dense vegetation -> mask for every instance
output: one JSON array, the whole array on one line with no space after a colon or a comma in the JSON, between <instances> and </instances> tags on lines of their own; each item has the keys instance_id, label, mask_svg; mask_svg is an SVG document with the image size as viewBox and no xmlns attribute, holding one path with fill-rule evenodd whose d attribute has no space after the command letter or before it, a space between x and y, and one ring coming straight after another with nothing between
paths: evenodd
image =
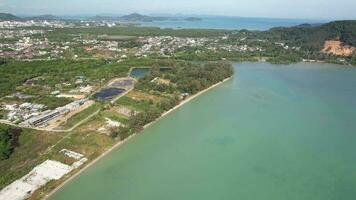
<instances>
[{"instance_id":1,"label":"dense vegetation","mask_svg":"<svg viewBox=\"0 0 356 200\"><path fill-rule=\"evenodd\" d=\"M25 61L10 61L0 66L0 96L5 96L14 93L17 87L22 86L24 90L29 89L31 94L36 94L40 91L52 92L48 88L54 89L55 85L59 83L66 83L64 82L72 83L77 76L83 76L92 81L104 79L109 79L113 77L125 76L129 68L127 65L113 63L103 60L87 60L83 61L65 60L54 60L50 61L33 61L29 62ZM25 82L33 79L30 84L38 86L38 91L34 91L36 87L29 88L24 86Z\"/></svg>"},{"instance_id":2,"label":"dense vegetation","mask_svg":"<svg viewBox=\"0 0 356 200\"><path fill-rule=\"evenodd\" d=\"M290 44L297 45L309 50L314 50L319 51L322 47L325 40L332 39L339 39L343 42L352 46L356 46L356 20L351 20L347 21L336 21L320 25L302 25L293 27L285 28L274 28L264 33L266 34L270 34L270 37L275 37L285 41Z\"/></svg>"},{"instance_id":3,"label":"dense vegetation","mask_svg":"<svg viewBox=\"0 0 356 200\"><path fill-rule=\"evenodd\" d=\"M75 82L76 77L81 76L85 77L89 84L101 83L106 80L109 80L115 77L126 77L130 67L137 66L149 66L154 64L164 66L170 65L174 63L179 63L179 61L169 60L134 59L131 59L121 63L116 63L115 61L95 59L92 60L62 60L40 61L18 61L12 60L0 66L0 96L2 97L13 93L19 90L32 95L45 92L45 94L49 94L54 88L55 90L58 83L72 83L72 85L67 87L71 88L76 87ZM31 83L27 85L26 81Z\"/></svg>"},{"instance_id":4,"label":"dense vegetation","mask_svg":"<svg viewBox=\"0 0 356 200\"><path fill-rule=\"evenodd\" d=\"M6 63L6 60L2 58L0 58L0 66Z\"/></svg>"},{"instance_id":5,"label":"dense vegetation","mask_svg":"<svg viewBox=\"0 0 356 200\"><path fill-rule=\"evenodd\" d=\"M66 92L81 85L90 85L94 87L101 87L114 77L125 77L131 66L149 65L155 61L149 60L135 60L133 59L126 62L118 63L108 60L83 60L79 61L71 60L34 61L19 61L11 60L0 66L0 97L4 98L9 95L19 92L23 95L30 95L30 97L24 99L20 99L16 97L6 98L5 101L20 104L26 102L38 103L46 105L46 109L52 109L69 103L72 99L64 98L58 98L52 95L51 92L58 90ZM80 84L75 84L77 77L84 77L84 82ZM6 114L2 110L0 113L0 117Z\"/></svg>"},{"instance_id":6,"label":"dense vegetation","mask_svg":"<svg viewBox=\"0 0 356 200\"><path fill-rule=\"evenodd\" d=\"M58 107L60 107L70 103L71 101L71 99L65 98L60 98L53 96L43 96L41 97L35 97L32 102L39 104L41 104L46 105L46 109L48 109L52 110Z\"/></svg>"},{"instance_id":7,"label":"dense vegetation","mask_svg":"<svg viewBox=\"0 0 356 200\"><path fill-rule=\"evenodd\" d=\"M301 25L293 27L285 27L273 28L267 31L254 31L242 30L229 33L229 38L220 42L221 44L232 45L246 45L252 47L260 47L264 51L244 51L246 52L221 50L216 51L208 50L204 48L193 48L183 49L175 54L176 58L187 60L193 60L210 61L226 59L226 60L239 61L245 61L266 60L273 63L280 63L285 64L290 63L299 62L303 59L320 60L333 63L338 63L343 64L347 63L354 64L356 61L355 56L345 57L336 56L331 54L327 54L320 52L323 47L325 40L333 39L337 39L349 45L356 46L356 20L352 21L337 21L319 25ZM284 47L288 46L290 48L283 48L280 44L284 44ZM293 49L290 47L298 47L298 50Z\"/></svg>"},{"instance_id":8,"label":"dense vegetation","mask_svg":"<svg viewBox=\"0 0 356 200\"><path fill-rule=\"evenodd\" d=\"M182 93L186 93L193 94L199 91L232 75L233 74L233 70L230 64L223 62L214 63L210 63L199 65L187 62L183 65L178 67L172 67L172 69L167 71L161 72L158 67L152 69L150 74L140 79L136 86L137 89L145 91L155 90L161 92L165 92L172 93L176 91ZM158 77L164 79L169 80L171 84L158 84L151 82L151 80Z\"/></svg>"},{"instance_id":9,"label":"dense vegetation","mask_svg":"<svg viewBox=\"0 0 356 200\"><path fill-rule=\"evenodd\" d=\"M0 124L0 160L8 159L13 152L15 148L18 144L18 139L20 135L21 131L20 129L16 129L12 128L11 127L6 125Z\"/></svg>"},{"instance_id":10,"label":"dense vegetation","mask_svg":"<svg viewBox=\"0 0 356 200\"><path fill-rule=\"evenodd\" d=\"M176 30L172 29L164 29L152 27L145 27L127 26L125 27L111 27L113 28L105 27L101 27L79 28L67 28L55 29L55 31L49 32L46 35L49 39L57 41L58 40L71 39L75 34L88 35L104 35L135 36L166 36L189 37L209 37L223 35L232 31L222 30L196 29L180 29Z\"/></svg>"}]
</instances>

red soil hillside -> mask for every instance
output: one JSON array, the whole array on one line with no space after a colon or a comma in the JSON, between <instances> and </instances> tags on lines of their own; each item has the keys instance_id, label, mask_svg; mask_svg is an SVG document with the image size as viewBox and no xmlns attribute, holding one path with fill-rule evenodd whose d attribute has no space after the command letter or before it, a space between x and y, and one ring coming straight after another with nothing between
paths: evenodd
<instances>
[{"instance_id":1,"label":"red soil hillside","mask_svg":"<svg viewBox=\"0 0 356 200\"><path fill-rule=\"evenodd\" d=\"M352 46L346 45L340 41L338 40L326 40L324 44L324 49L321 51L324 53L332 54L342 56L350 56L355 53L356 53L356 48Z\"/></svg>"}]
</instances>

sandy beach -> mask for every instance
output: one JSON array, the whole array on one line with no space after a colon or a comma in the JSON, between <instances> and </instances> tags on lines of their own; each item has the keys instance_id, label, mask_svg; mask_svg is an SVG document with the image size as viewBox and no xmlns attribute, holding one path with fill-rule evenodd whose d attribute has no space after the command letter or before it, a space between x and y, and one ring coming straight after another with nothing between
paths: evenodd
<instances>
[{"instance_id":1,"label":"sandy beach","mask_svg":"<svg viewBox=\"0 0 356 200\"><path fill-rule=\"evenodd\" d=\"M120 141L113 146L111 147L101 155L92 161L69 178L44 197L44 199L47 199L62 188L64 186L79 175L85 170L93 165L102 158L104 157L115 149L131 139L135 136L139 134L140 133L135 133L125 139L121 141ZM173 108L165 112L158 118L152 122L144 126L143 129L145 129L151 126L157 122L161 119L179 108L190 101L202 94L229 80L233 78L231 77L225 79L224 80L213 85L208 88L201 91L195 94L190 96L181 102Z\"/></svg>"}]
</instances>

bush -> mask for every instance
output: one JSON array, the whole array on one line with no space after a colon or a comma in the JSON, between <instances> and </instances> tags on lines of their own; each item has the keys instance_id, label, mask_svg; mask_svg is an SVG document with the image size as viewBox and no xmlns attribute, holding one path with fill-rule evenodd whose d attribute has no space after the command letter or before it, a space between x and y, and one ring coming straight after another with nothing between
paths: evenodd
<instances>
[{"instance_id":1,"label":"bush","mask_svg":"<svg viewBox=\"0 0 356 200\"><path fill-rule=\"evenodd\" d=\"M131 130L129 128L125 127L119 127L119 128L112 132L110 136L113 138L121 137L119 138L122 140L126 138L131 135Z\"/></svg>"},{"instance_id":2,"label":"bush","mask_svg":"<svg viewBox=\"0 0 356 200\"><path fill-rule=\"evenodd\" d=\"M9 158L13 152L16 147L19 146L19 138L21 134L22 130L23 129L17 128L12 128L11 126L0 124L0 160L4 160Z\"/></svg>"}]
</instances>

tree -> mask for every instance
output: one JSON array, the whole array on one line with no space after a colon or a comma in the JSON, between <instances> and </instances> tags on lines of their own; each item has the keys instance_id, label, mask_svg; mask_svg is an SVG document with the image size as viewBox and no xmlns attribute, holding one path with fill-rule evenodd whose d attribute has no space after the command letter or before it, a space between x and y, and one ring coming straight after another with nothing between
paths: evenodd
<instances>
[{"instance_id":1,"label":"tree","mask_svg":"<svg viewBox=\"0 0 356 200\"><path fill-rule=\"evenodd\" d=\"M122 140L128 137L131 133L130 129L127 127L120 127L116 129L117 130L112 131L111 136L113 138L120 137L121 141Z\"/></svg>"},{"instance_id":2,"label":"tree","mask_svg":"<svg viewBox=\"0 0 356 200\"><path fill-rule=\"evenodd\" d=\"M0 65L2 65L6 63L7 62L4 58L0 58Z\"/></svg>"},{"instance_id":3,"label":"tree","mask_svg":"<svg viewBox=\"0 0 356 200\"><path fill-rule=\"evenodd\" d=\"M4 160L9 158L13 151L12 142L12 136L10 132L10 127L6 125L0 125L0 160Z\"/></svg>"}]
</instances>

